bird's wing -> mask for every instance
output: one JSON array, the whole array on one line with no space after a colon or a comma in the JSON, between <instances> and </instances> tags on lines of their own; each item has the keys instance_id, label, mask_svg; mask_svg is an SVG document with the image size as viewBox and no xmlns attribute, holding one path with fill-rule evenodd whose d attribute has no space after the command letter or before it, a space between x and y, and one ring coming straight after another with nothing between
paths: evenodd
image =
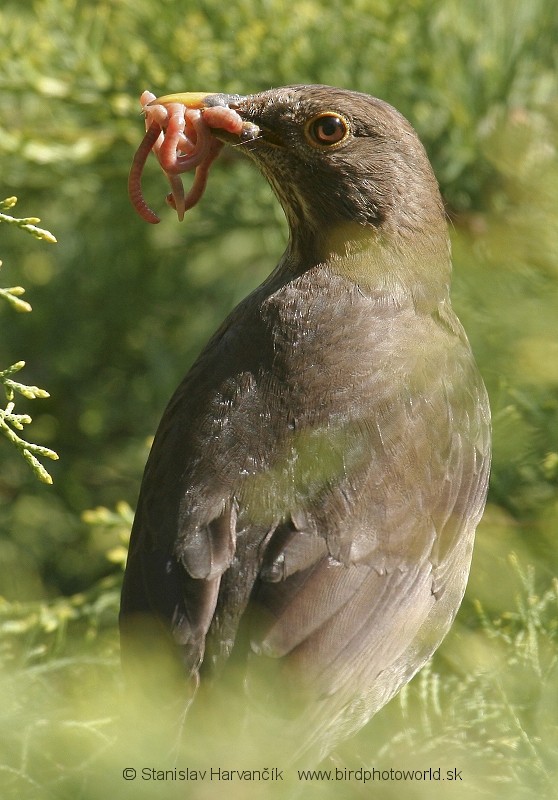
<instances>
[{"instance_id":1,"label":"bird's wing","mask_svg":"<svg viewBox=\"0 0 558 800\"><path fill-rule=\"evenodd\" d=\"M382 516L369 515L381 529L371 532L368 521L353 508L362 537L352 527L349 538L355 547L339 561L338 536L334 538L335 558L327 547L327 537L315 536L317 521L299 516L279 530L279 541L271 539L252 600L258 609L250 638L252 651L246 684L258 686L260 705L265 706L281 684L281 704L304 709L304 724L307 728L304 747L333 747L334 741L356 731L414 675L437 648L452 623L464 593L469 570L475 529L485 504L490 458L489 419L485 388L473 369L466 394L457 405L451 395L457 389L448 381L442 405L433 405L432 414L406 410L407 427L402 440L414 442L417 454L426 450L429 474L416 484L411 496L411 484L382 488ZM265 661L277 661L272 681L262 681L258 673L266 673ZM378 476L367 485L372 494L379 488ZM444 428L442 412L451 416L451 425ZM370 508L371 495L365 492L365 508ZM433 430L434 419L438 425L438 438ZM388 458L398 460L392 448ZM383 460L379 453L375 469Z\"/></svg>"},{"instance_id":2,"label":"bird's wing","mask_svg":"<svg viewBox=\"0 0 558 800\"><path fill-rule=\"evenodd\" d=\"M214 618L221 582L237 553L246 550L246 536L237 544L237 508L234 497L234 484L243 467L247 445L245 438L260 439L254 426L259 414L254 362L262 357L257 317L246 321L244 315L253 311L249 296L223 324L213 337L171 399L160 422L145 469L133 526L122 593L120 619L123 667L150 659L151 654L168 644L167 654L174 653L178 643L181 662L192 675L196 676L204 655L206 634ZM236 589L236 619L246 606L255 576L250 580L246 569L244 579ZM158 682L159 670L156 662L145 670ZM266 531L257 529L251 538L265 536ZM229 423L231 416L237 421L232 431Z\"/></svg>"}]
</instances>

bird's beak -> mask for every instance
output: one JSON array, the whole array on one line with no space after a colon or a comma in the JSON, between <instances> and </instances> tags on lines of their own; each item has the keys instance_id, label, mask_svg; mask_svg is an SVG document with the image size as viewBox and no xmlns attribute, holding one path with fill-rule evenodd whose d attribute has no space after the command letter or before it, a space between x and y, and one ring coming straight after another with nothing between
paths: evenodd
<instances>
[{"instance_id":1,"label":"bird's beak","mask_svg":"<svg viewBox=\"0 0 558 800\"><path fill-rule=\"evenodd\" d=\"M148 105L153 105L157 104L166 105L170 103L178 103L184 105L186 108L202 110L206 108L217 106L227 106L234 108L245 98L240 95L204 92L184 92L171 94L159 97L149 103Z\"/></svg>"},{"instance_id":2,"label":"bird's beak","mask_svg":"<svg viewBox=\"0 0 558 800\"><path fill-rule=\"evenodd\" d=\"M275 147L284 147L285 143L273 130L261 125L260 121L257 122L246 115L246 106L257 96L251 95L246 96L235 94L199 92L186 92L166 95L153 100L147 105L179 103L190 109L202 110L218 106L226 106L236 111L244 121L245 129L239 140L244 143L252 141L264 142ZM239 137L225 131L213 130L214 134L223 141L231 143L238 143Z\"/></svg>"},{"instance_id":3,"label":"bird's beak","mask_svg":"<svg viewBox=\"0 0 558 800\"><path fill-rule=\"evenodd\" d=\"M233 144L247 143L260 137L261 133L260 127L242 115L242 103L250 98L235 94L197 92L186 92L166 95L152 100L147 106L159 104L165 106L172 104L180 104L189 109L209 112L213 108L226 108L236 111L243 123L242 131L237 130L233 132L224 125L222 129L219 124L210 124L214 136L221 141Z\"/></svg>"}]
</instances>

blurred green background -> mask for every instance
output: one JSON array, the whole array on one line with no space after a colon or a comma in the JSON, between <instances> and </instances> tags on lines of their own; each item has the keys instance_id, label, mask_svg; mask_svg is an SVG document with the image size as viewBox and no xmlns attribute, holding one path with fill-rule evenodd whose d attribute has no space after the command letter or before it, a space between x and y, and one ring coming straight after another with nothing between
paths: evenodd
<instances>
[{"instance_id":1,"label":"blurred green background","mask_svg":"<svg viewBox=\"0 0 558 800\"><path fill-rule=\"evenodd\" d=\"M59 241L48 245L0 222L0 286L24 285L33 313L21 314L0 303L0 370L23 358L28 364L19 379L49 389L50 399L16 401L16 410L34 416L24 435L59 452L60 461L47 463L54 486L41 485L8 441L0 437L0 661L3 699L0 723L0 797L124 797L122 753L115 745L120 678L117 657L116 616L125 542L150 441L166 401L207 338L229 310L270 272L285 244L286 225L268 186L249 163L227 149L214 167L205 197L180 226L172 210L163 208L166 180L152 161L144 178L145 197L163 217L160 226L145 225L129 206L126 175L143 129L138 100L141 91L213 90L246 93L294 82L328 83L368 92L391 102L412 121L428 150L448 208L454 251L453 303L467 330L490 393L494 417L494 461L488 509L481 525L467 598L452 632L432 664L340 754L344 764L464 765L464 780L443 797L551 795L558 770L558 124L558 17L554 0L411 0L397 4L388 0L302 0L292 7L276 0L200 0L3 0L0 9L0 198L17 195L16 217L38 216ZM345 784L341 788L346 797L432 797L434 784ZM325 799L341 787L323 781L303 789ZM163 788L132 784L147 797L163 797Z\"/></svg>"}]
</instances>

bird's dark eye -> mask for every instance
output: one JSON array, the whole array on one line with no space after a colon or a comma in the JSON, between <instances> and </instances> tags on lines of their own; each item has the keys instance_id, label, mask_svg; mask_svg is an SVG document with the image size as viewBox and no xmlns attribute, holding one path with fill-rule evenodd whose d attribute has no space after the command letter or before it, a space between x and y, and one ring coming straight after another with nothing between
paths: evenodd
<instances>
[{"instance_id":1,"label":"bird's dark eye","mask_svg":"<svg viewBox=\"0 0 558 800\"><path fill-rule=\"evenodd\" d=\"M327 146L337 145L346 139L349 134L349 124L347 120L339 114L332 112L325 112L314 117L307 122L305 128L306 135L311 144L329 147Z\"/></svg>"}]
</instances>

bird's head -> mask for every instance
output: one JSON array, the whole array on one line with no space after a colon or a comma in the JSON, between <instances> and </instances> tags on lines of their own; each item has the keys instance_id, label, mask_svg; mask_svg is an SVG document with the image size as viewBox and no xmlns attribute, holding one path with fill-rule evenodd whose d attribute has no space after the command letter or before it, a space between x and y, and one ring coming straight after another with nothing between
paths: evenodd
<instances>
[{"instance_id":1,"label":"bird's head","mask_svg":"<svg viewBox=\"0 0 558 800\"><path fill-rule=\"evenodd\" d=\"M438 186L423 146L408 121L390 105L366 94L322 85L296 85L245 96L221 94L190 93L169 95L155 102L181 102L188 107L207 108L225 104L236 111L245 122L253 125L248 136L213 130L213 134L236 146L255 161L273 188L284 209L290 227L290 244L282 264L286 270L323 264L368 288L413 294L416 300L445 296L449 282L450 260L446 219Z\"/></svg>"}]
</instances>

